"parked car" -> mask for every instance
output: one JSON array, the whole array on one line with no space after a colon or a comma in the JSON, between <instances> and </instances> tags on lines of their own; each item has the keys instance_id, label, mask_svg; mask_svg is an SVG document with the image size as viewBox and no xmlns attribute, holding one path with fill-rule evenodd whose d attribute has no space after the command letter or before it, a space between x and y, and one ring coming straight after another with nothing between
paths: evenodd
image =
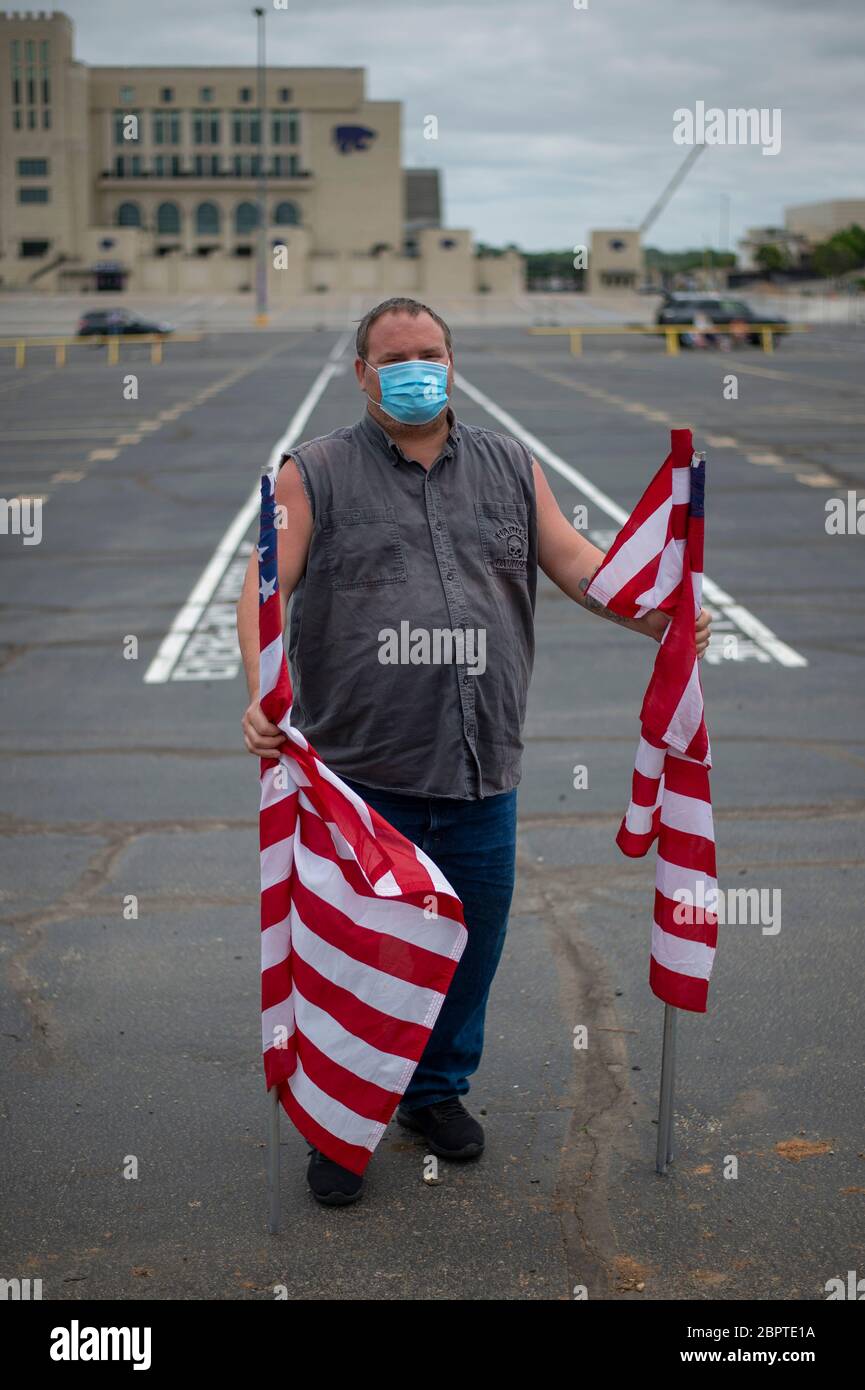
<instances>
[{"instance_id":1,"label":"parked car","mask_svg":"<svg viewBox=\"0 0 865 1390\"><path fill-rule=\"evenodd\" d=\"M159 321L146 319L133 311L122 309L88 311L80 317L77 329L77 336L86 336L119 334L128 335L169 335L175 330L172 325Z\"/></svg>"},{"instance_id":2,"label":"parked car","mask_svg":"<svg viewBox=\"0 0 865 1390\"><path fill-rule=\"evenodd\" d=\"M701 294L670 294L658 310L656 322L659 326L694 323L701 319L708 320L711 325L729 328L730 332L721 336L735 339L738 335L745 341L759 346L762 341L761 332L747 332L747 324L771 325L773 346L778 343L779 337L787 331L788 320L776 314L762 315L755 312L744 301L730 298L723 295ZM689 334L681 334L681 340L684 346L690 346ZM709 333L713 340L716 335Z\"/></svg>"}]
</instances>

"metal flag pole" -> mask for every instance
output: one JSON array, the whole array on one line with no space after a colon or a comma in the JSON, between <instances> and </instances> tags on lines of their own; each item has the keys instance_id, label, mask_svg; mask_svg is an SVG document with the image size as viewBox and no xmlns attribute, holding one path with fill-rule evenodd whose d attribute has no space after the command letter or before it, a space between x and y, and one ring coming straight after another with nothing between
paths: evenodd
<instances>
[{"instance_id":1,"label":"metal flag pole","mask_svg":"<svg viewBox=\"0 0 865 1390\"><path fill-rule=\"evenodd\" d=\"M662 1175L666 1173L668 1164L672 1161L674 1079L675 1066L676 1024L678 1010L673 1005L665 1004L664 1017L660 1090L656 1163L656 1171Z\"/></svg>"},{"instance_id":2,"label":"metal flag pole","mask_svg":"<svg viewBox=\"0 0 865 1390\"><path fill-rule=\"evenodd\" d=\"M665 1174L673 1158L674 1094L677 1009L669 1004L665 1004L659 1101L656 1171L661 1175ZM691 463L692 468L705 461L705 451L694 451Z\"/></svg>"},{"instance_id":3,"label":"metal flag pole","mask_svg":"<svg viewBox=\"0 0 865 1390\"><path fill-rule=\"evenodd\" d=\"M268 1234L278 1234L280 1225L279 1155L280 1133L280 1111L278 1086L275 1082L268 1090L269 1111L268 1128L267 1161L269 1209L268 1224Z\"/></svg>"}]
</instances>

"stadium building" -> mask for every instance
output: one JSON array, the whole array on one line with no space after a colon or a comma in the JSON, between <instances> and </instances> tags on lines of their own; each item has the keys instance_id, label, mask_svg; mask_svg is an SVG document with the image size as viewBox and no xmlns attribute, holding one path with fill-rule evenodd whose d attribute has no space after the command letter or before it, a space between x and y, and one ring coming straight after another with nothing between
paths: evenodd
<instances>
[{"instance_id":1,"label":"stadium building","mask_svg":"<svg viewBox=\"0 0 865 1390\"><path fill-rule=\"evenodd\" d=\"M516 252L478 257L469 230L441 227L438 171L401 168L401 102L368 100L363 68L268 68L264 120L258 107L256 67L90 67L74 59L72 22L64 13L0 13L0 181L0 286L51 292L114 290L149 293L227 293L252 289L255 278L259 179L265 162L269 297L279 300L319 291L373 293L513 295L523 288L523 262Z\"/></svg>"}]
</instances>

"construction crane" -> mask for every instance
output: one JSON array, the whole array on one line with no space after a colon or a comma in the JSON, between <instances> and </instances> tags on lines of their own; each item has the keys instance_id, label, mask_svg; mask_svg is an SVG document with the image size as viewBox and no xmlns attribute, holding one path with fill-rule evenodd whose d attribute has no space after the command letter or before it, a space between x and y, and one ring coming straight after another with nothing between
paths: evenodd
<instances>
[{"instance_id":1,"label":"construction crane","mask_svg":"<svg viewBox=\"0 0 865 1390\"><path fill-rule=\"evenodd\" d=\"M638 229L641 239L666 206L675 191L705 148L705 144L699 143L692 147L681 164L643 220Z\"/></svg>"}]
</instances>

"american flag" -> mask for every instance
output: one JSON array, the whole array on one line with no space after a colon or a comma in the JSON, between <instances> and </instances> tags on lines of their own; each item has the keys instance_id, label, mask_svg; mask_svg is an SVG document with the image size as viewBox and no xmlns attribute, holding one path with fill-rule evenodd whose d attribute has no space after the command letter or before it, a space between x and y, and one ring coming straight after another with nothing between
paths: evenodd
<instances>
[{"instance_id":1,"label":"american flag","mask_svg":"<svg viewBox=\"0 0 865 1390\"><path fill-rule=\"evenodd\" d=\"M280 1102L303 1137L328 1157L359 1175L363 1172L422 1055L467 940L461 902L436 865L323 764L301 732L291 726L292 692L285 655L278 581L275 494L278 465L262 476L259 556L260 703L265 715L287 735L276 757L261 758L260 819L262 1046L267 1087L277 1086Z\"/></svg>"},{"instance_id":2,"label":"american flag","mask_svg":"<svg viewBox=\"0 0 865 1390\"><path fill-rule=\"evenodd\" d=\"M705 462L694 454L690 430L671 430L671 451L620 532L586 592L621 616L637 619L656 607L670 615L641 709L641 736L635 760L630 804L617 836L617 844L628 857L643 857L657 838L656 884L649 978L652 991L668 1005L704 1013L717 938L717 891L715 845L709 783L711 752L705 723L703 695L693 627L702 604Z\"/></svg>"}]
</instances>

